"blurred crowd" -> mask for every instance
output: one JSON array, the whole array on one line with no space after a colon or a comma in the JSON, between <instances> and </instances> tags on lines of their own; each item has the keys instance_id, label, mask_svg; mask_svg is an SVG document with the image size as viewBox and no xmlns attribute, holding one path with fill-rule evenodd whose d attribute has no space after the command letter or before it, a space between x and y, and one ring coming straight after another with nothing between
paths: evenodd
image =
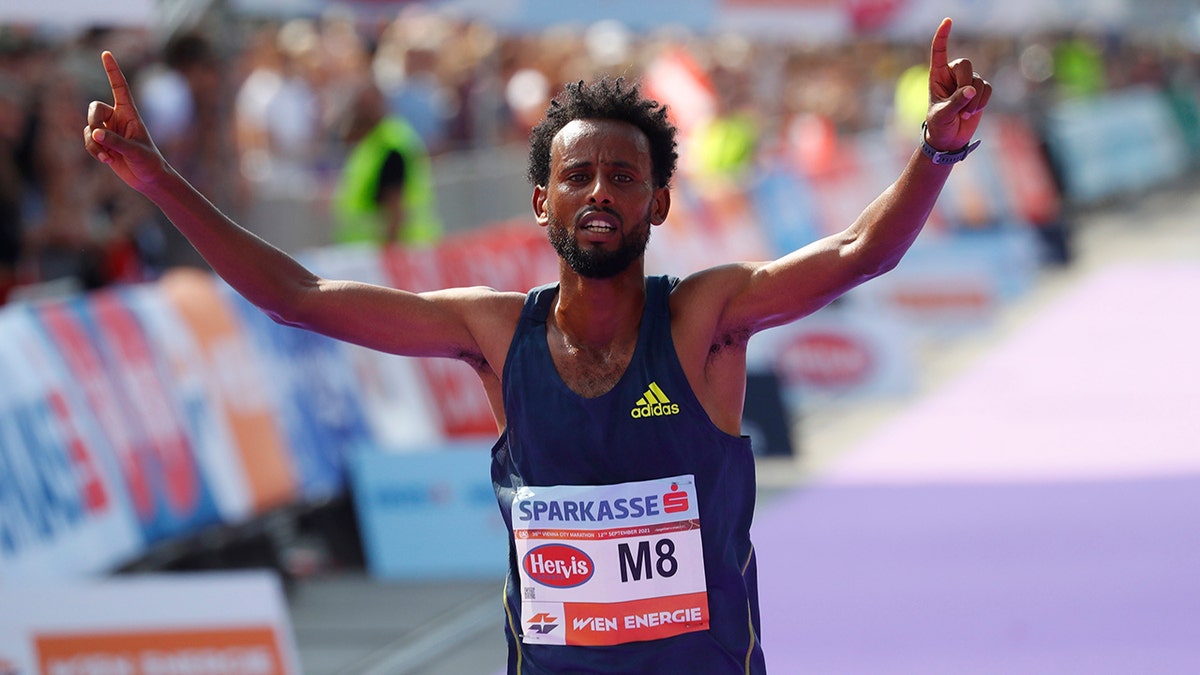
<instances>
[{"instance_id":1,"label":"blurred crowd","mask_svg":"<svg viewBox=\"0 0 1200 675\"><path fill-rule=\"evenodd\" d=\"M634 34L614 21L524 35L502 34L484 24L413 8L385 20L368 21L335 11L318 17L282 18L212 16L165 36L149 29L95 28L71 35L49 34L34 27L0 26L0 300L93 290L111 284L151 280L167 266L198 263L153 207L83 152L81 135L88 101L111 98L97 54L107 48L122 62L154 139L171 163L217 205L237 219L265 196L305 199L319 207L346 154L343 130L353 89L369 78L383 91L391 111L407 120L420 134L436 164L440 156L526 143L528 131L562 83L604 75L656 78L660 86L675 87L674 100L687 100L688 86L710 93L714 106L704 114L676 105L675 113L685 134L683 173L745 175L761 158L812 142L813 127L838 135L888 127L917 138L924 82L912 85L917 105L906 105L905 72L923 72L928 45L861 38L842 44L796 44L732 34L698 35L667 28L656 34ZM1063 96L1081 97L1138 85L1195 91L1196 52L1167 40L1116 35L956 36L953 52L969 56L996 88L992 108L1034 117Z\"/></svg>"}]
</instances>

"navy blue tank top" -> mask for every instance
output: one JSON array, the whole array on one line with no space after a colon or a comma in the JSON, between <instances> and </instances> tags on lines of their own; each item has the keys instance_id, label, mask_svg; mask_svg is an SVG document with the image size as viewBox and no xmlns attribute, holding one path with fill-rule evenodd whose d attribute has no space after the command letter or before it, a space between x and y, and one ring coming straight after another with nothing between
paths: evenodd
<instances>
[{"instance_id":1,"label":"navy blue tank top","mask_svg":"<svg viewBox=\"0 0 1200 675\"><path fill-rule=\"evenodd\" d=\"M610 392L586 399L568 388L556 371L547 342L546 322L559 290L557 283L537 288L529 293L503 369L503 399L508 425L493 449L492 476L500 510L510 532L509 569L505 590L509 673L520 675L553 673L764 673L765 665L761 647L755 557L749 534L755 498L754 460L748 438L732 436L715 427L691 389L676 354L671 333L669 296L679 279L663 276L646 278L646 301L635 350L627 370ZM710 627L657 639L602 646L544 644L522 639L528 631L559 631L561 618L548 611L522 616L522 596L537 589L522 589L518 551L514 538L513 502L521 489L530 486L608 486L685 475L694 476ZM623 563L635 571L651 571L651 556L662 552L633 550Z\"/></svg>"}]
</instances>

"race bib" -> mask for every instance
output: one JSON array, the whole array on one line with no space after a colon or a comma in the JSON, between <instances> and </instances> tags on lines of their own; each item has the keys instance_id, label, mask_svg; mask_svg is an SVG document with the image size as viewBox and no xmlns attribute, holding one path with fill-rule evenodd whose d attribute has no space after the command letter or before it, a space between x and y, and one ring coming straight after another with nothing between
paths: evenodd
<instances>
[{"instance_id":1,"label":"race bib","mask_svg":"<svg viewBox=\"0 0 1200 675\"><path fill-rule=\"evenodd\" d=\"M695 479L691 474L669 478L604 486L521 487L512 503L512 523L520 577L523 621L522 642L533 644L578 645L611 645L664 638L710 627Z\"/></svg>"}]
</instances>

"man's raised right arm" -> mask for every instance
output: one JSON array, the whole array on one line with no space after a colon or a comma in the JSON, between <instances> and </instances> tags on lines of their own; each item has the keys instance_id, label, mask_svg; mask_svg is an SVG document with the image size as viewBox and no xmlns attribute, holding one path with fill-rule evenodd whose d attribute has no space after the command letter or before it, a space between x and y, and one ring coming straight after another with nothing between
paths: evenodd
<instances>
[{"instance_id":1,"label":"man's raised right arm","mask_svg":"<svg viewBox=\"0 0 1200 675\"><path fill-rule=\"evenodd\" d=\"M287 254L229 219L171 167L155 146L137 110L126 79L112 54L104 51L102 59L113 93L113 104L95 101L89 105L84 140L88 153L111 168L125 182L151 200L200 253L213 270L241 294L281 324L300 327L382 351L415 356L442 356L467 359L478 358L484 350L474 336L493 328L481 322L480 316L513 304L513 299L486 289L458 289L421 294L348 281L332 281L318 277Z\"/></svg>"}]
</instances>

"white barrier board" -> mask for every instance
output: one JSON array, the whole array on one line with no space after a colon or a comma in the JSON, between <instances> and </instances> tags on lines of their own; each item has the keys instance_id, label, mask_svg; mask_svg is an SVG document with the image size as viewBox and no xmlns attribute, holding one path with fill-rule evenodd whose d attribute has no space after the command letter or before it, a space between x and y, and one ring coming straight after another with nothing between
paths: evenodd
<instances>
[{"instance_id":1,"label":"white barrier board","mask_svg":"<svg viewBox=\"0 0 1200 675\"><path fill-rule=\"evenodd\" d=\"M0 589L0 672L4 675L67 675L101 673L140 675L187 673L194 675L299 675L300 669L282 590L276 577L268 572L225 572L217 573L143 575L73 583Z\"/></svg>"}]
</instances>

